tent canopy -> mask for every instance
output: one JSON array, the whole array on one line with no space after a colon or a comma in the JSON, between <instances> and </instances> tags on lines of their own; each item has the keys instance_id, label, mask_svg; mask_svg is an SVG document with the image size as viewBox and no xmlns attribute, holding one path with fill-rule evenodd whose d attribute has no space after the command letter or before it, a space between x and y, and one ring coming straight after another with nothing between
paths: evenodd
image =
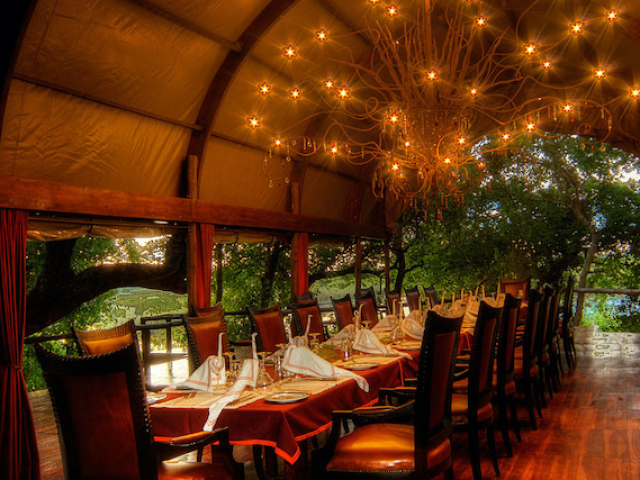
<instances>
[{"instance_id":1,"label":"tent canopy","mask_svg":"<svg viewBox=\"0 0 640 480\"><path fill-rule=\"evenodd\" d=\"M420 9L439 2L399 2L400 15L394 19L387 16L391 2L320 0L258 0L177 2L166 0L32 0L25 10L3 14L10 37L3 43L5 82L0 107L0 206L50 213L74 215L74 219L113 218L144 221L199 222L290 231L382 237L398 211L394 198L375 199L370 184L376 162L350 162L324 152L331 140L323 133L340 114L340 101L328 102L320 86L328 77L349 88L353 103L385 98L353 65L378 66L371 28L386 28L399 38ZM503 92L510 102L523 104L549 95L550 89L571 99L591 98L600 106L586 105L567 122L556 122L547 128L599 138L636 154L639 150L640 117L628 91L638 85L637 60L640 55L640 3L630 0L617 1L614 20L607 19L612 6L604 0L556 1L493 0L481 1L456 0L469 22L484 15L490 26L482 35L505 35L518 41L510 53L522 53L523 44L531 44L553 59L555 70L541 81L530 81L522 91L506 80L513 69L502 69ZM431 21L433 42L443 41L453 22L444 10L433 10ZM505 121L499 114L474 117L474 134L488 133ZM355 126L361 130L356 142L379 141L372 117ZM298 144L275 148L272 142L280 133ZM584 81L602 66L608 75L603 81ZM585 27L580 37L566 33L576 21ZM319 152L304 156L300 142ZM483 56L482 42L468 54ZM321 29L329 34L326 42L316 41ZM293 59L283 53L290 45L296 50ZM250 118L259 119L260 127L250 128ZM290 97L296 88L303 96L297 101ZM506 43L492 55L506 55ZM518 75L536 76L527 69L520 69ZM261 84L269 88L269 94L260 91ZM589 122L588 130L575 125ZM55 236L56 224L48 234Z\"/></svg>"}]
</instances>

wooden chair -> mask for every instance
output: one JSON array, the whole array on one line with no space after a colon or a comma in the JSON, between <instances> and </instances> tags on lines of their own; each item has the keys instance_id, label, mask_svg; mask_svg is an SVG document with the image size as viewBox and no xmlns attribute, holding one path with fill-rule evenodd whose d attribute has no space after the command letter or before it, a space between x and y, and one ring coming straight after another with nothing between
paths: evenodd
<instances>
[{"instance_id":1,"label":"wooden chair","mask_svg":"<svg viewBox=\"0 0 640 480\"><path fill-rule=\"evenodd\" d=\"M527 301L529 297L530 283L530 278L520 278L518 279L499 279L499 289L501 293L507 293L511 294L514 298L520 298L524 301Z\"/></svg>"},{"instance_id":2,"label":"wooden chair","mask_svg":"<svg viewBox=\"0 0 640 480\"><path fill-rule=\"evenodd\" d=\"M402 308L403 308L403 304L400 291L398 290L391 290L386 292L386 314L389 315L394 312L399 315Z\"/></svg>"},{"instance_id":3,"label":"wooden chair","mask_svg":"<svg viewBox=\"0 0 640 480\"><path fill-rule=\"evenodd\" d=\"M516 298L506 293L502 316L499 326L496 343L496 358L493 379L493 385L495 392L493 403L497 406L503 440L508 457L512 457L512 450L509 431L508 409L511 413L511 423L517 438L521 442L520 432L517 417L516 405L514 401L516 392L516 386L514 378L514 360L516 332L519 316L519 311L522 299Z\"/></svg>"},{"instance_id":4,"label":"wooden chair","mask_svg":"<svg viewBox=\"0 0 640 480\"><path fill-rule=\"evenodd\" d=\"M98 355L118 350L130 344L135 344L138 351L138 340L135 328L135 324L132 319L122 324L112 328L96 330L83 330L72 327L72 331L83 355Z\"/></svg>"},{"instance_id":5,"label":"wooden chair","mask_svg":"<svg viewBox=\"0 0 640 480\"><path fill-rule=\"evenodd\" d=\"M362 315L361 321L365 322L369 322L369 326L370 328L376 325L379 320L378 311L374 293L372 287L366 289L360 290L360 296L358 297L356 306L359 310L362 305L361 311Z\"/></svg>"},{"instance_id":6,"label":"wooden chair","mask_svg":"<svg viewBox=\"0 0 640 480\"><path fill-rule=\"evenodd\" d=\"M341 298L335 299L331 296L332 304L334 309L336 321L339 329L343 329L345 326L350 325L353 321L353 306L350 294L346 294L345 296Z\"/></svg>"},{"instance_id":7,"label":"wooden chair","mask_svg":"<svg viewBox=\"0 0 640 480\"><path fill-rule=\"evenodd\" d=\"M497 327L502 314L502 308L494 308L481 301L472 344L471 353L465 378L454 383L451 408L453 432L467 432L469 437L469 450L474 478L478 480L482 478L480 462L479 437L479 430L486 430L495 474L500 475L498 466L493 424L493 412L492 401L494 394L492 382L496 340Z\"/></svg>"},{"instance_id":8,"label":"wooden chair","mask_svg":"<svg viewBox=\"0 0 640 480\"><path fill-rule=\"evenodd\" d=\"M430 310L426 320L416 388L405 387L383 392L387 395L402 399L416 398L397 407L383 406L333 412L333 427L330 438L321 450L314 452L312 468L320 478L339 479L378 478L434 478L444 473L446 479L453 479L451 454L450 431L451 385L462 318L443 318ZM341 421L351 419L358 428L341 438ZM401 423L413 414L413 425Z\"/></svg>"},{"instance_id":9,"label":"wooden chair","mask_svg":"<svg viewBox=\"0 0 640 480\"><path fill-rule=\"evenodd\" d=\"M547 333L549 329L549 323L552 299L555 290L547 286L543 291L536 333L535 344L535 352L540 373L540 401L543 408L547 407L546 397L544 392L546 384L550 399L553 398L552 378L550 374L550 365L551 365L547 341Z\"/></svg>"},{"instance_id":10,"label":"wooden chair","mask_svg":"<svg viewBox=\"0 0 640 480\"><path fill-rule=\"evenodd\" d=\"M149 419L137 350L133 343L107 354L76 357L62 357L47 351L40 345L35 346L52 401L60 440L65 478L70 480L91 478L136 479L227 479L243 477L242 467L234 463L226 427L212 432L200 432L159 442L154 437ZM219 442L211 463L186 462L168 463L163 461L215 442Z\"/></svg>"},{"instance_id":11,"label":"wooden chair","mask_svg":"<svg viewBox=\"0 0 640 480\"><path fill-rule=\"evenodd\" d=\"M304 335L309 321L311 322L309 329L309 334L316 333L320 335L316 338L321 343L325 341L327 337L324 328L323 320L316 298L311 301L307 300L300 304L292 304L291 307L293 316L292 329L292 335Z\"/></svg>"},{"instance_id":12,"label":"wooden chair","mask_svg":"<svg viewBox=\"0 0 640 480\"><path fill-rule=\"evenodd\" d=\"M422 308L421 295L417 286L411 288L405 288L405 294L407 301L408 306L410 311L419 310L423 309Z\"/></svg>"},{"instance_id":13,"label":"wooden chair","mask_svg":"<svg viewBox=\"0 0 640 480\"><path fill-rule=\"evenodd\" d=\"M524 331L521 345L517 346L514 355L514 377L517 388L524 393L525 401L528 410L531 426L533 430L537 430L536 420L534 410L534 404L537 409L539 416L542 417L540 398L540 374L535 349L535 339L537 334L538 324L538 318L540 315L541 296L539 292L532 290L529 296L529 305L526 318L525 317Z\"/></svg>"},{"instance_id":14,"label":"wooden chair","mask_svg":"<svg viewBox=\"0 0 640 480\"><path fill-rule=\"evenodd\" d=\"M423 287L425 298L428 299L431 308L432 308L437 305L440 304L440 300L438 298L437 293L433 285L428 286L430 287Z\"/></svg>"},{"instance_id":15,"label":"wooden chair","mask_svg":"<svg viewBox=\"0 0 640 480\"><path fill-rule=\"evenodd\" d=\"M138 352L138 357L142 370L143 366L140 356L140 350L134 320L128 320L127 322L112 328L93 330L84 330L75 328L71 328L82 355L98 355L112 352L131 344L135 345ZM152 385L148 376L145 386L146 390L154 392L160 391L168 385Z\"/></svg>"},{"instance_id":16,"label":"wooden chair","mask_svg":"<svg viewBox=\"0 0 640 480\"><path fill-rule=\"evenodd\" d=\"M559 322L560 297L561 293L559 289L555 289L551 298L550 302L547 331L545 341L550 362L549 368L549 376L551 381L551 385L556 392L558 391L561 383L561 375L564 374L561 362L560 349Z\"/></svg>"},{"instance_id":17,"label":"wooden chair","mask_svg":"<svg viewBox=\"0 0 640 480\"><path fill-rule=\"evenodd\" d=\"M223 352L231 351L231 347L227 333L227 327L223 307L219 301L217 304L205 311L199 311L197 316L183 316L183 321L185 328L188 343L189 353L189 362L190 372L196 370L209 356L218 354L218 342L219 334L223 332Z\"/></svg>"},{"instance_id":18,"label":"wooden chair","mask_svg":"<svg viewBox=\"0 0 640 480\"><path fill-rule=\"evenodd\" d=\"M562 321L560 327L560 335L563 343L563 347L568 368L569 369L575 367L577 360L577 353L574 341L574 323L573 306L574 280L570 277L565 292L562 309Z\"/></svg>"},{"instance_id":19,"label":"wooden chair","mask_svg":"<svg viewBox=\"0 0 640 480\"><path fill-rule=\"evenodd\" d=\"M278 344L288 343L287 341L280 304L276 303L275 305L260 309L255 309L249 308L253 331L258 333L256 341L256 345L259 351L272 353L278 350Z\"/></svg>"}]
</instances>

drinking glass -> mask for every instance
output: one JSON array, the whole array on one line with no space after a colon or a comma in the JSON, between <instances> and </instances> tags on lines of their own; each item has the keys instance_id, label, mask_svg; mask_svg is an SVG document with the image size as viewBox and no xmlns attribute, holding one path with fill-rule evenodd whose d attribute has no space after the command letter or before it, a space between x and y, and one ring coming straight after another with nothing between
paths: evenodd
<instances>
[{"instance_id":1,"label":"drinking glass","mask_svg":"<svg viewBox=\"0 0 640 480\"><path fill-rule=\"evenodd\" d=\"M273 383L273 379L265 369L265 361L270 352L259 352L258 354L260 358L260 369L256 383L256 389L265 390L270 387Z\"/></svg>"}]
</instances>

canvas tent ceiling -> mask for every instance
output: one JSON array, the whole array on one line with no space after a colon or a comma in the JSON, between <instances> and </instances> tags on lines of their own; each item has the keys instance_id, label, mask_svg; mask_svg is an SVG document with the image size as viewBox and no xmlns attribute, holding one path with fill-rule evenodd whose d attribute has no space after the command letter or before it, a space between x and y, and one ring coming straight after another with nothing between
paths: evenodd
<instances>
[{"instance_id":1,"label":"canvas tent ceiling","mask_svg":"<svg viewBox=\"0 0 640 480\"><path fill-rule=\"evenodd\" d=\"M384 235L384 204L374 199L369 187L372 165L354 166L327 156L297 159L284 166L290 182L280 178L270 187L269 176L262 168L270 139L258 129L247 129L247 118L255 113L278 130L293 118L306 118L295 129L299 135L309 134L326 122L326 116L314 117L318 103L312 97L296 103L287 102L287 86L294 82L303 86L331 75L357 84L351 70L336 63L336 59L366 58L372 44L358 32L370 21L383 21L383 11L366 1L312 0L173 1L169 0L32 0L27 12L7 11L3 21L17 33L4 41L6 79L1 108L0 179L5 179L2 206L68 212L88 218L111 211L95 199L120 202L119 214L141 204L153 204L154 199L184 199L187 156L198 157L197 204L178 202L132 214L143 219L164 218L173 221L208 221L219 224L378 236ZM640 50L640 4L632 0L620 0L613 5L604 0L560 1L536 1L522 31L541 34L564 28L571 17L589 18L614 7L621 13L615 32L584 39L580 53L565 58L564 73L554 80L563 83L586 67L606 61L622 84L634 85ZM608 141L631 152L639 152L640 119L635 105L620 108ZM483 2L502 15L497 21L508 22L533 3L525 0L495 0ZM343 40L320 47L313 42L314 32L322 27ZM282 56L282 47L294 43L304 54L294 63ZM621 85L608 85L597 92L605 102L619 94ZM14 177L43 183L27 184L36 194L19 193ZM272 96L261 98L256 86L266 80L275 86ZM397 2L409 13L425 2ZM603 123L590 132L598 137L609 133ZM531 98L544 93L533 89L521 94ZM59 200L66 189L75 196Z\"/></svg>"}]
</instances>

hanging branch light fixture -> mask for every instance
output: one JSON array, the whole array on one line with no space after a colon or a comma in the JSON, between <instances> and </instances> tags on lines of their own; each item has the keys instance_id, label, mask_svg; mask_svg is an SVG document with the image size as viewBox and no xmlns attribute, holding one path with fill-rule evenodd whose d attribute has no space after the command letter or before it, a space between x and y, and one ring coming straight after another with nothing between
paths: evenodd
<instances>
[{"instance_id":1,"label":"hanging branch light fixture","mask_svg":"<svg viewBox=\"0 0 640 480\"><path fill-rule=\"evenodd\" d=\"M482 155L491 151L516 148L515 139L523 135L546 135L550 132L579 134L593 143L594 125L604 125L597 141L605 141L612 130L613 116L610 106L623 98L637 98L639 88L629 87L616 98L604 103L598 86L608 78L607 66L598 65L585 75L567 75L561 80L549 81L552 71L567 51L591 25L599 29L609 28L620 17L617 11L603 9L599 17L583 18L567 22L566 29L550 38L527 38L522 27L527 17L541 14L533 8L541 1L532 1L506 23L492 3L478 0L426 0L413 17L403 17L396 5L385 6L373 1L374 8L384 8L388 19L372 23L358 34L367 36L373 49L367 61L350 56L350 60L332 59L355 74L350 85L339 84L332 79L325 79L316 86L317 90L333 93L318 96L324 103L315 115L326 116L318 135L311 137L288 137L285 131L273 136L279 140L270 147L277 152L286 147L287 162L291 155L306 156L329 154L353 164L375 163L371 179L372 190L378 198L389 194L406 204L427 208L434 204L440 213L451 197L458 202L481 181L484 164ZM326 42L330 36L324 28L316 31L318 41ZM500 140L491 142L484 140L490 133ZM293 45L284 48L285 54L297 51ZM530 91L540 92L530 97Z\"/></svg>"}]
</instances>

